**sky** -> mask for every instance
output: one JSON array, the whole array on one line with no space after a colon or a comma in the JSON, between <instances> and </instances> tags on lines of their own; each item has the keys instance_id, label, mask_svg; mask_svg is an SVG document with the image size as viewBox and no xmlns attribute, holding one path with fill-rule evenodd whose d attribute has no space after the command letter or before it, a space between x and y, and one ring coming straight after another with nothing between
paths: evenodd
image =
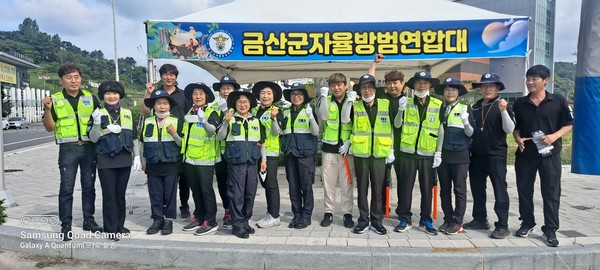
<instances>
[{"instance_id":1,"label":"sky","mask_svg":"<svg viewBox=\"0 0 600 270\"><path fill-rule=\"evenodd\" d=\"M139 65L146 65L146 36L143 22L147 20L169 20L227 3L233 0L173 0L165 1L135 0L0 0L0 31L11 31L18 30L18 26L28 17L37 21L40 30L51 35L57 34L64 40L86 51L101 50L106 58L113 59L115 54L113 39L112 6L110 1L115 1L117 37L117 54L119 58L130 56L134 58ZM556 0L555 46L554 61L575 62L577 57L573 54L577 49L579 22L581 10L581 0ZM213 76L191 64L180 61L172 61L180 70L179 83L184 85L188 83L200 81L210 84L216 80ZM157 66L170 61L153 61Z\"/></svg>"}]
</instances>

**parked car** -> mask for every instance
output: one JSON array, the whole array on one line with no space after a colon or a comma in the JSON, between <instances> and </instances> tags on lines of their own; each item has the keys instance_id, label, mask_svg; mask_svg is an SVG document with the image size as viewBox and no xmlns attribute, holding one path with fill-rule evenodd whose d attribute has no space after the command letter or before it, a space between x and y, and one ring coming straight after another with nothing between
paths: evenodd
<instances>
[{"instance_id":1,"label":"parked car","mask_svg":"<svg viewBox=\"0 0 600 270\"><path fill-rule=\"evenodd\" d=\"M21 129L25 127L25 128L29 128L29 124L25 117L12 117L8 119L9 124L9 128L19 128Z\"/></svg>"},{"instance_id":2,"label":"parked car","mask_svg":"<svg viewBox=\"0 0 600 270\"><path fill-rule=\"evenodd\" d=\"M7 120L4 118L2 118L2 126L3 130L7 130L9 128L9 124L8 120Z\"/></svg>"}]
</instances>

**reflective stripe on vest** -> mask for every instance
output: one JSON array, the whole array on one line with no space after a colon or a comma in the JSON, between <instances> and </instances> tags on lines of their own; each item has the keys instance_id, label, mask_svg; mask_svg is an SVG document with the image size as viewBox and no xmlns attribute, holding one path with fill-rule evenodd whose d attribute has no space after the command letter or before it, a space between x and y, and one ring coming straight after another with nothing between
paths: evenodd
<instances>
[{"instance_id":1,"label":"reflective stripe on vest","mask_svg":"<svg viewBox=\"0 0 600 270\"><path fill-rule=\"evenodd\" d=\"M88 122L94 109L94 103L93 96L87 90L79 90L83 93L79 98L77 108L77 115L72 107L61 91L51 95L53 104L52 110L53 109L57 117L55 128L55 138L57 144L73 142L77 142L79 140L86 141L90 141L87 132Z\"/></svg>"},{"instance_id":2,"label":"reflective stripe on vest","mask_svg":"<svg viewBox=\"0 0 600 270\"><path fill-rule=\"evenodd\" d=\"M299 111L293 124L292 121L291 108L284 110L284 120L283 143L283 151L286 155L291 154L297 157L304 157L316 155L317 139L310 131L310 120L304 108Z\"/></svg>"},{"instance_id":3,"label":"reflective stripe on vest","mask_svg":"<svg viewBox=\"0 0 600 270\"><path fill-rule=\"evenodd\" d=\"M333 96L327 96L328 104L328 116L327 120L324 124L323 131L322 142L333 145L337 145L340 139L338 135L341 135L341 141L343 142L349 140L352 129L352 123L342 124L340 114L337 103L333 100ZM346 108L347 104L347 99L345 99L342 104L342 111ZM342 129L340 134L340 125Z\"/></svg>"},{"instance_id":4,"label":"reflective stripe on vest","mask_svg":"<svg viewBox=\"0 0 600 270\"><path fill-rule=\"evenodd\" d=\"M418 107L414 103L414 99L408 99L407 107L404 112L401 138L400 151L411 154L415 153L415 147L417 155L426 156L433 156L435 152L440 121L439 117L442 101L431 96L425 115L424 119L420 119ZM421 128L419 131L419 125Z\"/></svg>"},{"instance_id":5,"label":"reflective stripe on vest","mask_svg":"<svg viewBox=\"0 0 600 270\"><path fill-rule=\"evenodd\" d=\"M245 128L243 122L236 118L234 116L229 124L229 131L226 138L226 144L224 156L228 163L235 164L243 164L249 162L253 163L261 158L260 153L261 150L257 143L260 141L260 124L259 120L255 118L251 118L247 120L247 128Z\"/></svg>"},{"instance_id":6,"label":"reflective stripe on vest","mask_svg":"<svg viewBox=\"0 0 600 270\"><path fill-rule=\"evenodd\" d=\"M144 120L144 126L142 133L144 143L143 154L146 159L147 163L170 162L175 162L179 161L181 157L180 152L180 147L176 144L172 135L167 132L167 126L172 125L177 128L178 119L171 116L166 119L161 130L160 139L158 134L159 130L156 121L156 116L150 116ZM151 136L147 136L150 132L147 130L152 130Z\"/></svg>"},{"instance_id":7,"label":"reflective stripe on vest","mask_svg":"<svg viewBox=\"0 0 600 270\"><path fill-rule=\"evenodd\" d=\"M354 156L365 158L371 156L371 155L377 158L384 158L390 155L392 147L392 124L388 109L389 109L389 101L384 99L377 99L377 115L374 127L372 130L370 120L363 101L354 103L354 118L352 126L351 142L351 146L350 150Z\"/></svg>"},{"instance_id":8,"label":"reflective stripe on vest","mask_svg":"<svg viewBox=\"0 0 600 270\"><path fill-rule=\"evenodd\" d=\"M192 123L184 122L184 128L183 126L184 136L182 140L181 152L183 155L184 162L194 165L211 166L220 161L221 159L219 147L216 138L216 133L211 136L206 132L202 123L198 122ZM205 112L205 116L208 117L214 112L212 108L206 107Z\"/></svg>"},{"instance_id":9,"label":"reflective stripe on vest","mask_svg":"<svg viewBox=\"0 0 600 270\"><path fill-rule=\"evenodd\" d=\"M109 156L114 156L119 153L125 148L126 151L131 152L133 151L133 123L131 110L120 108L119 119L118 125L119 124L122 130L119 134L112 133L105 128L100 127L100 132L101 136L96 144L97 155L106 157ZM113 124L114 122L108 111L102 107L99 111L102 116L106 116L109 120L109 124Z\"/></svg>"},{"instance_id":10,"label":"reflective stripe on vest","mask_svg":"<svg viewBox=\"0 0 600 270\"><path fill-rule=\"evenodd\" d=\"M444 140L443 144L442 149L448 151L463 151L468 149L470 144L470 139L464 132L464 126L460 117L460 113L467 112L468 106L460 103L457 103L455 107L451 110L446 120L447 124L444 134Z\"/></svg>"},{"instance_id":11,"label":"reflective stripe on vest","mask_svg":"<svg viewBox=\"0 0 600 270\"><path fill-rule=\"evenodd\" d=\"M266 135L265 141L265 145L267 156L278 157L280 153L280 141L278 135L273 135L271 131L272 125L271 112L275 106L270 106L259 118L261 125L265 127ZM255 107L252 111L252 115L257 115L258 107Z\"/></svg>"},{"instance_id":12,"label":"reflective stripe on vest","mask_svg":"<svg viewBox=\"0 0 600 270\"><path fill-rule=\"evenodd\" d=\"M297 115L295 120L293 124L293 133L300 134L305 134L310 133L310 121L305 111L304 107ZM284 119L289 119L286 123L283 132L284 135L292 133L291 113L291 109L286 109L284 112Z\"/></svg>"}]
</instances>

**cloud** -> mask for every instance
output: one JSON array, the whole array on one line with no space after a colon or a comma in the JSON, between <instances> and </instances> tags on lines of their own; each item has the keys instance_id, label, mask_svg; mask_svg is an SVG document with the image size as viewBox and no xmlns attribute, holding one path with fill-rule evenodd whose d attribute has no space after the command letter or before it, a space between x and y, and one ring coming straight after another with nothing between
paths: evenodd
<instances>
[{"instance_id":1,"label":"cloud","mask_svg":"<svg viewBox=\"0 0 600 270\"><path fill-rule=\"evenodd\" d=\"M576 61L576 56L572 55L577 49L577 43L579 36L579 30L581 10L581 0L577 0L575 1L556 1L555 33L554 46L554 61L556 62L561 61L572 62Z\"/></svg>"}]
</instances>

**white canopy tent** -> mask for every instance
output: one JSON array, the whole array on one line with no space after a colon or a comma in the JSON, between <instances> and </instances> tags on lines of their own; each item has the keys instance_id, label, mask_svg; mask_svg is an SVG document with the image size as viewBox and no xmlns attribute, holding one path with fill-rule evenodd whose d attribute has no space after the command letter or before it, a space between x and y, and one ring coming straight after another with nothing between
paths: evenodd
<instances>
[{"instance_id":1,"label":"white canopy tent","mask_svg":"<svg viewBox=\"0 0 600 270\"><path fill-rule=\"evenodd\" d=\"M345 23L359 24L364 23L426 22L435 21L464 21L519 18L515 16L497 13L445 0L372 0L368 1L350 0L314 0L294 1L284 0L280 1L262 0L236 0L229 3L185 16L173 19L172 22L195 22L253 24L298 24L315 23L323 25ZM187 60L199 66L218 78L224 74L229 74L241 82L253 82L257 80L274 80L303 77L322 78L334 72L340 72L349 77L358 77L367 72L372 61L363 59L359 60L341 61L331 58L331 60L289 61L252 60L240 59L233 61L220 59L206 60ZM386 60L378 65L377 79L382 79L385 71L396 69L402 70L408 77L420 70L429 70L433 76L438 76L457 64L463 61L467 58L439 59Z\"/></svg>"}]
</instances>

